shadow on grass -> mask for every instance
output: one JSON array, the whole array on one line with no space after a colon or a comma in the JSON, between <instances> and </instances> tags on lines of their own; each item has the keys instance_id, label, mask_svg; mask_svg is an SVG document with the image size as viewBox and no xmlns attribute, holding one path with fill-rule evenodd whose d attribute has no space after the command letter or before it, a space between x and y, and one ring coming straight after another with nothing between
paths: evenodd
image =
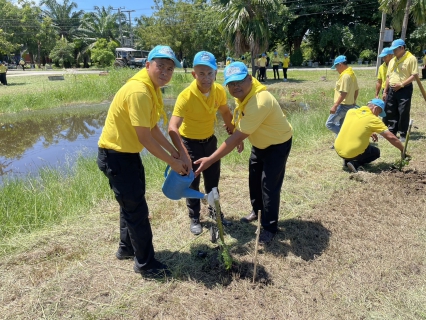
<instances>
[{"instance_id":1,"label":"shadow on grass","mask_svg":"<svg viewBox=\"0 0 426 320\"><path fill-rule=\"evenodd\" d=\"M213 288L218 285L227 286L235 280L245 279L251 281L253 277L254 266L252 260L255 244L256 223L242 223L238 221L233 221L233 225L224 231L238 241L229 247L234 262L230 270L226 270L221 260L219 246L212 248L205 244L194 243L190 249L190 253L163 251L157 253L158 259L170 265L176 278L182 280L189 279L202 283L208 288ZM313 221L306 221L299 219L290 219L279 222L280 231L269 245L259 246L259 254L267 252L277 256L287 256L290 252L306 261L313 260L322 254L328 246L331 233L321 223ZM262 265L257 265L257 285L268 285L273 283L273 279Z\"/></svg>"},{"instance_id":2,"label":"shadow on grass","mask_svg":"<svg viewBox=\"0 0 426 320\"><path fill-rule=\"evenodd\" d=\"M23 83L11 82L9 81L7 86L9 87L16 86L20 86L27 85L27 83Z\"/></svg>"},{"instance_id":3,"label":"shadow on grass","mask_svg":"<svg viewBox=\"0 0 426 320\"><path fill-rule=\"evenodd\" d=\"M424 132L412 131L410 134L409 140L419 140L426 139L426 136Z\"/></svg>"}]
</instances>

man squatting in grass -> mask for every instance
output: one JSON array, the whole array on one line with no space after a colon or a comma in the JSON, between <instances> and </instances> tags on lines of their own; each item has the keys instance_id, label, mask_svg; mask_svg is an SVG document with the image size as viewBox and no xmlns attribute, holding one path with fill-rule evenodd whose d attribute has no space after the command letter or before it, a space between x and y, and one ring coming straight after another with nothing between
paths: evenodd
<instances>
[{"instance_id":1,"label":"man squatting in grass","mask_svg":"<svg viewBox=\"0 0 426 320\"><path fill-rule=\"evenodd\" d=\"M394 40L390 48L393 52L395 56L389 63L385 88L383 94L383 98L386 103L386 116L383 120L391 132L395 135L397 135L399 131L401 141L404 142L409 125L410 117L411 102L413 90L413 85L412 83L418 73L418 65L416 57L406 50L405 43L402 39Z\"/></svg>"},{"instance_id":2,"label":"man squatting in grass","mask_svg":"<svg viewBox=\"0 0 426 320\"><path fill-rule=\"evenodd\" d=\"M149 53L147 65L120 88L110 106L104 127L98 143L99 148L97 161L99 169L105 174L120 206L120 237L119 246L116 256L120 260L134 257L134 271L148 277L161 277L171 274L167 266L156 259L152 240L152 232L149 219L149 212L145 197L146 188L144 167L139 153L145 148L153 155L169 164L174 171L185 175L188 171L178 152L169 141L165 138L157 124L161 116L167 121L160 88L170 82L175 67L181 67L173 51L167 46L157 46Z\"/></svg>"},{"instance_id":3,"label":"man squatting in grass","mask_svg":"<svg viewBox=\"0 0 426 320\"><path fill-rule=\"evenodd\" d=\"M225 68L224 73L225 82L230 94L235 98L236 106L233 117L233 122L236 128L234 132L212 155L195 161L199 166L195 173L197 175L208 168L220 159L232 151L235 147L239 146L247 136L252 145L249 163L249 187L252 210L249 215L241 219L244 222L250 222L257 219L258 210L262 211L262 230L259 238L261 243L270 243L278 230L278 225L280 201L280 193L284 177L286 164L291 148L293 130L276 99L267 91L265 86L250 75L246 66L240 62L234 62Z\"/></svg>"},{"instance_id":4,"label":"man squatting in grass","mask_svg":"<svg viewBox=\"0 0 426 320\"><path fill-rule=\"evenodd\" d=\"M346 57L343 55L339 55L335 60L331 69L334 69L340 74L335 86L334 97L334 103L330 110L330 115L325 123L326 127L337 135L338 135L348 110L355 107L359 90L356 76L351 67L348 67Z\"/></svg>"},{"instance_id":5,"label":"man squatting in grass","mask_svg":"<svg viewBox=\"0 0 426 320\"><path fill-rule=\"evenodd\" d=\"M384 48L379 56L380 57L382 58L384 62L380 66L378 72L376 86L376 92L375 97L378 98L382 98L380 97L379 96L381 88L382 90L382 95L385 88L386 83L388 66L389 62L393 57L393 52L394 51L389 48Z\"/></svg>"},{"instance_id":6,"label":"man squatting in grass","mask_svg":"<svg viewBox=\"0 0 426 320\"><path fill-rule=\"evenodd\" d=\"M232 115L227 104L227 99L225 89L220 85L215 82L217 71L217 65L214 55L206 51L201 51L196 54L193 61L194 70L192 74L195 80L185 89L178 96L169 125L169 134L173 143L177 149L180 155L180 159L185 163L189 171L193 168L197 170L198 166L191 163L203 157L208 157L217 150L217 139L214 133L214 125L216 121L216 114L218 109L229 132L233 132ZM193 234L198 235L202 232L202 227L200 223L200 199L187 199L186 202L189 212L190 224L190 230ZM207 170L203 171L205 193L210 193L213 187L218 187L220 175L220 160L211 165ZM198 175L191 184L190 188L199 191L200 179ZM223 214L221 213L222 221L225 226L229 226L231 223L223 218ZM213 208L209 206L210 213L213 213Z\"/></svg>"},{"instance_id":7,"label":"man squatting in grass","mask_svg":"<svg viewBox=\"0 0 426 320\"><path fill-rule=\"evenodd\" d=\"M389 131L387 126L377 116L385 117L385 106L383 101L379 99L372 99L368 104L368 106L364 106L358 109L352 109L348 111L339 134L334 142L335 149L339 156L344 159L345 164L352 172L356 173L359 166L372 162L380 157L380 149L369 144L370 136L375 143L378 139L376 133L381 135L402 152L403 150L403 145L393 133Z\"/></svg>"}]
</instances>

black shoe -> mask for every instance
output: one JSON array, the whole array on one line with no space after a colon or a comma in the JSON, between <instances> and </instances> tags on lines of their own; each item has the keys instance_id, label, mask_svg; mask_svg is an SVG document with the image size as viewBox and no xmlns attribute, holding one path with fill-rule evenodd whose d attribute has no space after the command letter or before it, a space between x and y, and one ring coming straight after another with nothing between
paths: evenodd
<instances>
[{"instance_id":1,"label":"black shoe","mask_svg":"<svg viewBox=\"0 0 426 320\"><path fill-rule=\"evenodd\" d=\"M167 265L162 263L159 261L155 259L153 259L149 264L142 268L138 268L135 264L133 268L136 273L140 273L141 275L145 277L150 278L160 279L173 276Z\"/></svg>"},{"instance_id":2,"label":"black shoe","mask_svg":"<svg viewBox=\"0 0 426 320\"><path fill-rule=\"evenodd\" d=\"M132 253L124 251L120 249L119 248L115 255L118 260L133 259L135 255L134 255L133 251Z\"/></svg>"},{"instance_id":3,"label":"black shoe","mask_svg":"<svg viewBox=\"0 0 426 320\"><path fill-rule=\"evenodd\" d=\"M262 244L268 244L272 241L276 234L277 233L274 233L264 229L262 229L259 236L259 243Z\"/></svg>"},{"instance_id":4,"label":"black shoe","mask_svg":"<svg viewBox=\"0 0 426 320\"><path fill-rule=\"evenodd\" d=\"M198 235L202 233L202 227L199 218L190 218L191 222L190 223L190 230L194 235Z\"/></svg>"},{"instance_id":5,"label":"black shoe","mask_svg":"<svg viewBox=\"0 0 426 320\"><path fill-rule=\"evenodd\" d=\"M223 213L221 213L221 218L222 224L223 226L228 227L232 225L232 222L228 220L225 219Z\"/></svg>"},{"instance_id":6,"label":"black shoe","mask_svg":"<svg viewBox=\"0 0 426 320\"><path fill-rule=\"evenodd\" d=\"M257 220L258 218L257 214L253 211L250 211L252 212L248 215L240 219L241 222L243 222L247 223Z\"/></svg>"}]
</instances>

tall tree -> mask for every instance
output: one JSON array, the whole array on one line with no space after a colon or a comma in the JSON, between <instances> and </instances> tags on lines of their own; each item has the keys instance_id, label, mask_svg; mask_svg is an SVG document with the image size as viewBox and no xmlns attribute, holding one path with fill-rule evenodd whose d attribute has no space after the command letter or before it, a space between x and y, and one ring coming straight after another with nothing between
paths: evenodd
<instances>
[{"instance_id":1,"label":"tall tree","mask_svg":"<svg viewBox=\"0 0 426 320\"><path fill-rule=\"evenodd\" d=\"M59 36L64 37L69 41L73 40L77 33L78 28L81 24L81 20L84 14L83 10L76 11L77 7L77 4L68 0L64 0L62 4L57 3L56 0L42 0L40 4L45 7L42 11L44 16L49 17L52 21L56 29Z\"/></svg>"},{"instance_id":2,"label":"tall tree","mask_svg":"<svg viewBox=\"0 0 426 320\"><path fill-rule=\"evenodd\" d=\"M240 54L249 51L251 54L252 65L254 65L254 59L257 54L268 49L269 40L271 35L269 26L275 21L276 17L275 13L279 5L278 0L218 0L217 2L221 16L221 28L223 33L226 38L229 45L234 48L236 54ZM253 76L255 71L253 67Z\"/></svg>"},{"instance_id":3,"label":"tall tree","mask_svg":"<svg viewBox=\"0 0 426 320\"><path fill-rule=\"evenodd\" d=\"M410 1L411 5L408 6L409 10L409 13L416 25L420 26L426 22L426 0L414 0L416 1L409 0L379 0L380 5L380 9L388 14L392 14L392 24L396 31L401 31L403 23L404 18L405 10L407 6L407 2Z\"/></svg>"},{"instance_id":4,"label":"tall tree","mask_svg":"<svg viewBox=\"0 0 426 320\"><path fill-rule=\"evenodd\" d=\"M94 8L95 12L84 13L81 24L78 29L80 33L82 38L89 42L93 43L94 42L101 38L109 41L113 40L117 40L118 36L118 26L117 21L118 15L112 11L112 7L110 5L108 8L95 6Z\"/></svg>"}]
</instances>

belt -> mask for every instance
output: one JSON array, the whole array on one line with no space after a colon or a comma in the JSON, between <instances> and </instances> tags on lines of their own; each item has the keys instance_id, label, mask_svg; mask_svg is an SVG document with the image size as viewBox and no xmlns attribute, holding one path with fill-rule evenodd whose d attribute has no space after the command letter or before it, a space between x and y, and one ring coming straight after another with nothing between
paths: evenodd
<instances>
[{"instance_id":1,"label":"belt","mask_svg":"<svg viewBox=\"0 0 426 320\"><path fill-rule=\"evenodd\" d=\"M123 152L120 152L110 149L103 148L99 147L98 149L105 152L106 153L110 153L123 154Z\"/></svg>"},{"instance_id":2,"label":"belt","mask_svg":"<svg viewBox=\"0 0 426 320\"><path fill-rule=\"evenodd\" d=\"M185 137L182 136L182 139L193 142L197 142L203 144L208 142L215 136L213 135L209 137L204 139L192 139Z\"/></svg>"}]
</instances>

